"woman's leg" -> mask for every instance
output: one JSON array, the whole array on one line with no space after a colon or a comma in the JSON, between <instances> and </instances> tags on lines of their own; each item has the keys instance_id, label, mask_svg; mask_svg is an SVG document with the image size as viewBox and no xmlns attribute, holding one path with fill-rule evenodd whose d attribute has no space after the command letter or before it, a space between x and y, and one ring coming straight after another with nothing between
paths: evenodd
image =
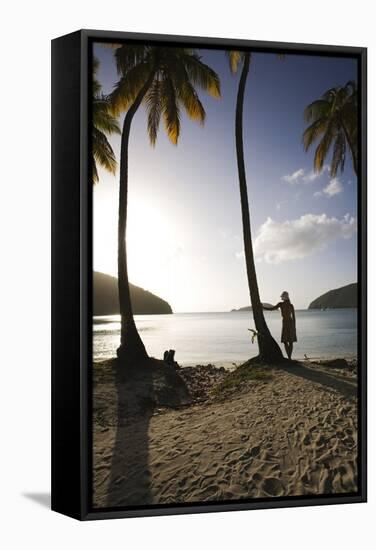
<instances>
[{"instance_id":1,"label":"woman's leg","mask_svg":"<svg viewBox=\"0 0 376 550\"><path fill-rule=\"evenodd\" d=\"M290 358L291 360L292 348L292 344L291 342L287 342L285 345L286 347L286 352L289 360Z\"/></svg>"},{"instance_id":2,"label":"woman's leg","mask_svg":"<svg viewBox=\"0 0 376 550\"><path fill-rule=\"evenodd\" d=\"M289 356L289 343L285 342L284 341L284 345L287 356Z\"/></svg>"},{"instance_id":3,"label":"woman's leg","mask_svg":"<svg viewBox=\"0 0 376 550\"><path fill-rule=\"evenodd\" d=\"M291 360L293 349L293 342L291 342L290 345L290 358Z\"/></svg>"}]
</instances>

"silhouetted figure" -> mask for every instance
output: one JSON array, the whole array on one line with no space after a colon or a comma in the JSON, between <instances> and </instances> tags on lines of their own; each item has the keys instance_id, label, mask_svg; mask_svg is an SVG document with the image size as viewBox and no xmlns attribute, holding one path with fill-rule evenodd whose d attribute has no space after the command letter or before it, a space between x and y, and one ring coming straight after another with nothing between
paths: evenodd
<instances>
[{"instance_id":1,"label":"silhouetted figure","mask_svg":"<svg viewBox=\"0 0 376 550\"><path fill-rule=\"evenodd\" d=\"M291 359L293 350L293 343L297 342L296 329L296 322L294 306L290 301L288 292L284 291L281 295L282 301L275 305L276 306L268 307L263 305L263 309L268 310L275 310L280 308L281 312L282 320L282 326L281 341L284 345L288 358Z\"/></svg>"}]
</instances>

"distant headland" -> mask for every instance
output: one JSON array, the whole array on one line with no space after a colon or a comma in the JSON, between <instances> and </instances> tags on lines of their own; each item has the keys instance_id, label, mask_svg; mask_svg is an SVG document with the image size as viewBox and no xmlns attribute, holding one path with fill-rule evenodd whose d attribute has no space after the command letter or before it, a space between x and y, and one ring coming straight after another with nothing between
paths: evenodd
<instances>
[{"instance_id":1,"label":"distant headland","mask_svg":"<svg viewBox=\"0 0 376 550\"><path fill-rule=\"evenodd\" d=\"M312 301L307 309L324 309L328 308L332 309L341 308L357 308L358 296L358 287L357 283L354 283L329 291Z\"/></svg>"},{"instance_id":2,"label":"distant headland","mask_svg":"<svg viewBox=\"0 0 376 550\"><path fill-rule=\"evenodd\" d=\"M252 311L252 306L247 306L237 309L232 309L231 312L243 312ZM263 303L263 306L268 307L272 307L272 305L268 303Z\"/></svg>"},{"instance_id":3,"label":"distant headland","mask_svg":"<svg viewBox=\"0 0 376 550\"><path fill-rule=\"evenodd\" d=\"M117 278L111 276L100 272L94 272L93 283L93 315L95 316L119 314L119 307ZM173 313L170 305L164 300L148 291L134 285L130 283L130 290L133 309L134 314L169 314Z\"/></svg>"}]
</instances>

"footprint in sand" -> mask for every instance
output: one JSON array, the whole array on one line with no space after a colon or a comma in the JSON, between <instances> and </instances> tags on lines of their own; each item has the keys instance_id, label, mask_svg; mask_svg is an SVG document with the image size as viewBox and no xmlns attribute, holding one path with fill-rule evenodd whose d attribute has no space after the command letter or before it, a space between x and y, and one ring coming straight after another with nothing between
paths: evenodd
<instances>
[{"instance_id":1,"label":"footprint in sand","mask_svg":"<svg viewBox=\"0 0 376 550\"><path fill-rule=\"evenodd\" d=\"M266 478L262 484L261 489L267 494L271 496L282 496L284 492L284 488L283 485L279 479L275 478Z\"/></svg>"},{"instance_id":2,"label":"footprint in sand","mask_svg":"<svg viewBox=\"0 0 376 550\"><path fill-rule=\"evenodd\" d=\"M304 445L310 445L311 443L311 437L309 433L307 434L306 434L302 441Z\"/></svg>"},{"instance_id":3,"label":"footprint in sand","mask_svg":"<svg viewBox=\"0 0 376 550\"><path fill-rule=\"evenodd\" d=\"M255 457L259 455L260 453L260 446L254 446L254 447L250 449L249 454L250 457Z\"/></svg>"}]
</instances>

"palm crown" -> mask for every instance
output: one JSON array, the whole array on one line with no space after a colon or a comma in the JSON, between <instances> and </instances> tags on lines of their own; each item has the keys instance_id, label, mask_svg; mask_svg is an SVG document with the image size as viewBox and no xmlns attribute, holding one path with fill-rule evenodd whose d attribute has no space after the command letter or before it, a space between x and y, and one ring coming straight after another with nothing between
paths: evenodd
<instances>
[{"instance_id":1,"label":"palm crown","mask_svg":"<svg viewBox=\"0 0 376 550\"><path fill-rule=\"evenodd\" d=\"M339 168L343 171L345 163L347 149L350 149L354 170L357 175L357 88L355 82L351 81L344 86L330 89L323 94L322 98L313 102L307 106L304 113L306 121L311 123L303 133L303 144L306 152L316 140L320 140L315 151L314 166L315 171L320 172L324 166L324 162L332 146L333 149L330 170L332 178L336 175Z\"/></svg>"},{"instance_id":2,"label":"palm crown","mask_svg":"<svg viewBox=\"0 0 376 550\"><path fill-rule=\"evenodd\" d=\"M120 129L116 120L110 112L110 104L108 99L101 92L101 85L95 77L99 64L97 59L94 59L93 68L94 73L93 84L93 92L92 115L93 119L92 132L92 183L97 183L99 179L97 167L97 163L114 175L116 168L116 160L114 152L106 136L116 133L120 135Z\"/></svg>"},{"instance_id":3,"label":"palm crown","mask_svg":"<svg viewBox=\"0 0 376 550\"><path fill-rule=\"evenodd\" d=\"M231 72L234 74L237 72L239 64L245 60L246 54L251 60L252 56L251 52L240 51L234 50L229 50L225 52L229 62ZM279 53L278 53L276 58L281 59L281 60L285 58L285 54Z\"/></svg>"},{"instance_id":4,"label":"palm crown","mask_svg":"<svg viewBox=\"0 0 376 550\"><path fill-rule=\"evenodd\" d=\"M205 120L205 111L196 91L196 86L216 98L220 98L220 84L218 75L212 69L202 62L196 50L185 48L142 46L135 46L125 45L116 48L115 56L118 72L121 77L111 95L112 109L113 114L117 115L126 110L132 105L141 89L150 78L150 84L142 102L146 108L148 117L148 132L151 144L155 145L161 120L162 118L168 137L173 144L177 144L180 133L180 127L181 109L184 109L189 118L203 124Z\"/></svg>"}]
</instances>

